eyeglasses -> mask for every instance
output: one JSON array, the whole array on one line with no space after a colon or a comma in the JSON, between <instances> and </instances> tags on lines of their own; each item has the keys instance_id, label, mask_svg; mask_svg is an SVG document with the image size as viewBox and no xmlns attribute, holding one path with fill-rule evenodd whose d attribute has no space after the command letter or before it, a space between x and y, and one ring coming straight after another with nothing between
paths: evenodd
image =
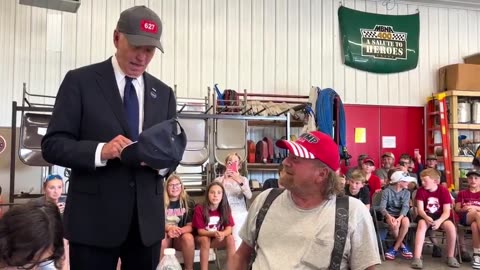
<instances>
[{"instance_id":1,"label":"eyeglasses","mask_svg":"<svg viewBox=\"0 0 480 270\"><path fill-rule=\"evenodd\" d=\"M54 174L47 176L45 180L45 182L52 181L50 180L58 179L63 181L63 180L62 176L61 176L57 174Z\"/></svg>"},{"instance_id":2,"label":"eyeglasses","mask_svg":"<svg viewBox=\"0 0 480 270\"><path fill-rule=\"evenodd\" d=\"M175 188L180 187L183 185L181 183L178 183L174 184L168 184L169 189L170 188Z\"/></svg>"}]
</instances>

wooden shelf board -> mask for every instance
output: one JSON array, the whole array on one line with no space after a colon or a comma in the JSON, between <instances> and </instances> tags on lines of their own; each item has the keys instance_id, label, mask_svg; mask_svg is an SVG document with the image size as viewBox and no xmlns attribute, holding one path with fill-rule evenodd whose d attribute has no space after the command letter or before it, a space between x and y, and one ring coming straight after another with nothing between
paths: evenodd
<instances>
[{"instance_id":1,"label":"wooden shelf board","mask_svg":"<svg viewBox=\"0 0 480 270\"><path fill-rule=\"evenodd\" d=\"M475 130L480 130L480 124L463 124L457 123L459 124L453 123L455 124L451 124L448 126L452 129L458 129Z\"/></svg>"},{"instance_id":2,"label":"wooden shelf board","mask_svg":"<svg viewBox=\"0 0 480 270\"><path fill-rule=\"evenodd\" d=\"M277 171L280 164L278 163L247 163L247 169L251 171L263 170L270 171Z\"/></svg>"},{"instance_id":3,"label":"wooden shelf board","mask_svg":"<svg viewBox=\"0 0 480 270\"><path fill-rule=\"evenodd\" d=\"M248 121L248 126L267 126L282 127L286 127L286 121L277 121L279 120L271 121L251 120ZM290 124L291 127L303 127L304 125L302 121L291 121Z\"/></svg>"},{"instance_id":4,"label":"wooden shelf board","mask_svg":"<svg viewBox=\"0 0 480 270\"><path fill-rule=\"evenodd\" d=\"M466 163L472 162L472 161L474 157L472 156L454 156L453 159L454 162L468 162Z\"/></svg>"},{"instance_id":5,"label":"wooden shelf board","mask_svg":"<svg viewBox=\"0 0 480 270\"><path fill-rule=\"evenodd\" d=\"M442 92L447 96L458 96L475 97L480 97L480 91L476 91L472 90L473 91L457 90L448 90L450 91ZM439 92L438 94L440 94Z\"/></svg>"}]
</instances>

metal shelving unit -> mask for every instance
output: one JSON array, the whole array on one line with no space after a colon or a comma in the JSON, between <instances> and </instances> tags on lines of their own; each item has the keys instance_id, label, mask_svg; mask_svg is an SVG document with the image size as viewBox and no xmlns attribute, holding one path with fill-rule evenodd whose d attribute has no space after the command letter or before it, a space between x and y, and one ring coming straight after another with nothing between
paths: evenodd
<instances>
[{"instance_id":1,"label":"metal shelving unit","mask_svg":"<svg viewBox=\"0 0 480 270\"><path fill-rule=\"evenodd\" d=\"M15 199L26 198L35 198L41 196L41 194L35 194L25 193L15 194L15 186L16 176L15 172L17 147L17 114L20 113L23 115L28 112L36 112L51 113L53 110L53 104L39 103L34 103L29 100L31 98L54 99L56 98L53 96L41 95L33 94L29 93L26 88L26 84L24 82L23 87L22 105L20 107L15 100L12 103L12 108L11 131L11 141L10 143L11 147L10 160L11 158L10 167L10 184L9 203L13 204ZM47 167L48 171L50 171L51 167Z\"/></svg>"},{"instance_id":2,"label":"metal shelving unit","mask_svg":"<svg viewBox=\"0 0 480 270\"><path fill-rule=\"evenodd\" d=\"M448 100L449 104L448 106L450 118L449 125L450 130L451 148L452 158L453 178L455 182L455 186L458 190L461 185L462 180L460 176L460 163L471 163L474 157L472 156L459 156L459 143L458 139L460 130L466 130L471 131L480 130L480 124L466 123L458 123L458 104L459 98L480 98L480 92L476 91L468 91L450 90L445 92L445 94Z\"/></svg>"}]
</instances>

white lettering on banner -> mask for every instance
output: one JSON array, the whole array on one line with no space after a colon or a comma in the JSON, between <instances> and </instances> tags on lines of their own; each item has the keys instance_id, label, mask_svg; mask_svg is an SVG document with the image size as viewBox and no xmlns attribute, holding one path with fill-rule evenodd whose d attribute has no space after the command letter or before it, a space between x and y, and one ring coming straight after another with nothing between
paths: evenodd
<instances>
[{"instance_id":1,"label":"white lettering on banner","mask_svg":"<svg viewBox=\"0 0 480 270\"><path fill-rule=\"evenodd\" d=\"M407 44L407 38L408 34L405 32L395 32L392 26L377 25L372 29L360 29L362 41L362 56L370 56L375 58L379 58L392 60L401 59L407 59L407 56L405 48Z\"/></svg>"}]
</instances>

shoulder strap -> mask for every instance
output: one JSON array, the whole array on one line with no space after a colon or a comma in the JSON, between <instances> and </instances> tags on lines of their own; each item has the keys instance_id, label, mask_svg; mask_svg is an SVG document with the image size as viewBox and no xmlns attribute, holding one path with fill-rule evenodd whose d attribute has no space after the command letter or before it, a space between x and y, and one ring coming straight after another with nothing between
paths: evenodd
<instances>
[{"instance_id":1,"label":"shoulder strap","mask_svg":"<svg viewBox=\"0 0 480 270\"><path fill-rule=\"evenodd\" d=\"M349 197L344 195L336 198L335 223L335 232L334 247L331 254L331 258L330 263L329 270L339 270L341 265L345 244L348 233L349 203Z\"/></svg>"},{"instance_id":2,"label":"shoulder strap","mask_svg":"<svg viewBox=\"0 0 480 270\"><path fill-rule=\"evenodd\" d=\"M256 257L257 253L257 247L258 249L257 241L259 233L261 227L265 217L270 207L273 202L285 189L281 188L273 188L267 196L263 204L258 213L256 220L256 227L253 245L254 249L254 250L251 257L249 265L249 269L251 269Z\"/></svg>"}]
</instances>

